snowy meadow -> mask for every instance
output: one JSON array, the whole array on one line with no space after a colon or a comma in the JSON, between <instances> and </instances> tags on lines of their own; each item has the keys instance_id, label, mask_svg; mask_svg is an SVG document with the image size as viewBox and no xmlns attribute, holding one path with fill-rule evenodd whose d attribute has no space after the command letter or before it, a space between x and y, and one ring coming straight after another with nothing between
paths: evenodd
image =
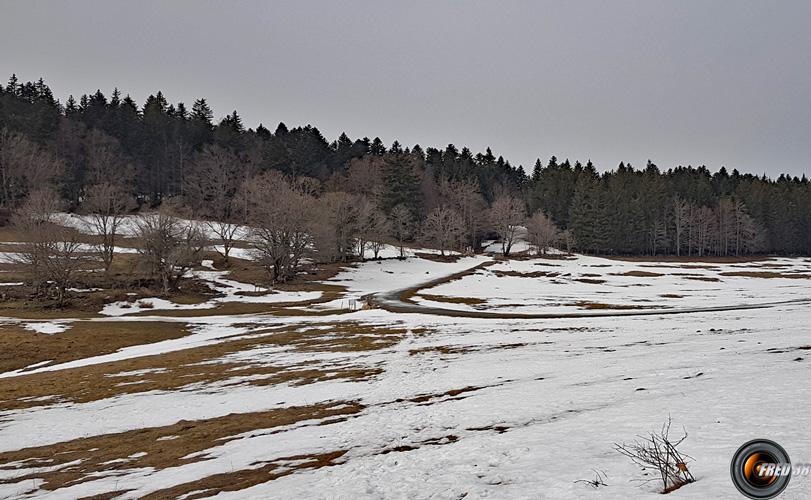
<instances>
[{"instance_id":1,"label":"snowy meadow","mask_svg":"<svg viewBox=\"0 0 811 500\"><path fill-rule=\"evenodd\" d=\"M325 291L280 292L242 283L205 263L194 276L222 293L207 303L183 304L157 298L105 305L95 316L64 318L3 318L3 329L21 342L57 341L92 332L168 332L119 347L33 362L0 373L0 498L205 498L661 498L653 470L642 471L613 447L659 428L670 417L677 434L688 433L679 449L692 458L688 465L696 480L668 494L681 499L739 498L729 478L729 460L740 443L759 436L778 441L796 460L811 460L811 441L804 429L811 391L804 381L811 353L807 290L811 261L788 258L718 262L675 260L624 261L574 255L507 259L491 255L445 259L413 251L402 261L388 248L382 260L354 264L322 283ZM808 477L795 477L782 498L807 498L811 492ZM231 302L265 307L261 312L221 313L219 307ZM604 481L590 485L598 471Z\"/></svg>"}]
</instances>

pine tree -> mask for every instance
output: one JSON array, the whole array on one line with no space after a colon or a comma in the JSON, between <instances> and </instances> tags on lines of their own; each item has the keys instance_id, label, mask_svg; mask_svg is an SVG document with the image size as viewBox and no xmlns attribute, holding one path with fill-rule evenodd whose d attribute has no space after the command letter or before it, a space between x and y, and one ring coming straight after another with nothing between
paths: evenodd
<instances>
[{"instance_id":1,"label":"pine tree","mask_svg":"<svg viewBox=\"0 0 811 500\"><path fill-rule=\"evenodd\" d=\"M531 179L532 183L536 183L540 181L541 175L543 170L543 166L539 157L535 162Z\"/></svg>"},{"instance_id":2,"label":"pine tree","mask_svg":"<svg viewBox=\"0 0 811 500\"><path fill-rule=\"evenodd\" d=\"M379 137L375 137L372 142L370 148L370 154L377 156L382 156L386 153L386 149Z\"/></svg>"},{"instance_id":3,"label":"pine tree","mask_svg":"<svg viewBox=\"0 0 811 500\"><path fill-rule=\"evenodd\" d=\"M408 209L412 215L416 216L422 212L423 204L420 182L413 169L410 156L401 151L399 152L390 152L386 154L383 173L383 180L380 204L382 210L388 214L396 206L401 205Z\"/></svg>"},{"instance_id":4,"label":"pine tree","mask_svg":"<svg viewBox=\"0 0 811 500\"><path fill-rule=\"evenodd\" d=\"M599 226L604 222L601 212L601 205L600 192L598 188L598 178L595 172L584 172L578 179L574 193L569 218L569 225L575 240L577 248L586 252L595 252L602 251L601 245L605 238L605 229Z\"/></svg>"}]
</instances>

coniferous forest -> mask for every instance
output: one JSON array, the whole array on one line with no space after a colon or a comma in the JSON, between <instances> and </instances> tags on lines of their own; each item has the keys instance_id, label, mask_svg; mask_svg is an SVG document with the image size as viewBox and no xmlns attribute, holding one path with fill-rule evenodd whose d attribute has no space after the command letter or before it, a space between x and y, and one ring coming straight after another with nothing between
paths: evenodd
<instances>
[{"instance_id":1,"label":"coniferous forest","mask_svg":"<svg viewBox=\"0 0 811 500\"><path fill-rule=\"evenodd\" d=\"M312 125L245 128L236 110L218 121L204 98L190 104L171 103L158 91L141 105L117 89L106 95L100 91L59 102L43 80L23 83L13 76L0 89L0 205L8 215L36 191L50 185L70 211L89 211L88 199L103 186L129 200L128 212L171 204L192 217L240 224L272 219L308 224L323 257L336 260L357 256L358 241L378 242L381 233L391 243L420 242L444 250L477 251L485 239L498 239L509 254L516 226L526 226L530 240L541 249L548 245L588 253L614 255L728 256L761 253L811 255L811 185L807 179L782 175L776 179L725 169L713 172L703 166L658 166L651 160L645 165L596 166L586 159L548 158L526 171L488 150L478 153L450 144L442 148L385 144L379 139L339 137L331 142Z\"/></svg>"}]
</instances>

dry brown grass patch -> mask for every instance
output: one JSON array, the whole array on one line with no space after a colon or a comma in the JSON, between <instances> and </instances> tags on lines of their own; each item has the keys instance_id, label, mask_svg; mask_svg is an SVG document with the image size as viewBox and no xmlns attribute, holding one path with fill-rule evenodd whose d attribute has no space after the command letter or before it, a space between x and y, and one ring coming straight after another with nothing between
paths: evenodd
<instances>
[{"instance_id":1,"label":"dry brown grass patch","mask_svg":"<svg viewBox=\"0 0 811 500\"><path fill-rule=\"evenodd\" d=\"M42 489L51 490L97 478L97 475L113 475L118 471L145 468L160 470L206 460L206 455L188 456L226 443L247 432L286 426L307 420L344 419L361 411L364 407L359 402L328 402L310 406L279 409L250 413L235 414L199 421L181 421L172 425L149 428L72 440L51 445L0 453L0 470L25 469L35 467L58 467L54 471L20 476L0 481L13 484L38 479L43 479ZM153 498L173 498L179 494L200 489L228 490L228 483L219 482L217 475L151 494ZM252 471L239 471L257 480L231 483L238 489L269 480L268 471L263 475L254 475ZM14 462L24 462L24 466L3 466ZM66 465L80 459L80 464ZM301 468L312 468L304 464Z\"/></svg>"},{"instance_id":2,"label":"dry brown grass patch","mask_svg":"<svg viewBox=\"0 0 811 500\"><path fill-rule=\"evenodd\" d=\"M575 281L590 284L602 284L606 282L607 281L603 279L587 278L577 278L572 281Z\"/></svg>"},{"instance_id":3,"label":"dry brown grass patch","mask_svg":"<svg viewBox=\"0 0 811 500\"><path fill-rule=\"evenodd\" d=\"M721 264L730 263L740 263L768 261L771 258L763 256L702 256L674 256L614 256L604 257L613 260L636 262L654 262L701 263L717 263Z\"/></svg>"},{"instance_id":4,"label":"dry brown grass patch","mask_svg":"<svg viewBox=\"0 0 811 500\"><path fill-rule=\"evenodd\" d=\"M453 297L440 295L424 294L418 294L422 299L438 302L449 303L453 303L473 305L477 305L486 303L486 300L477 298L469 297Z\"/></svg>"},{"instance_id":5,"label":"dry brown grass patch","mask_svg":"<svg viewBox=\"0 0 811 500\"><path fill-rule=\"evenodd\" d=\"M260 466L226 473L217 474L201 479L154 492L144 497L144 499L153 499L176 498L182 495L189 500L209 497L223 491L238 491L288 475L301 470L311 470L338 464L340 459L349 450L337 450L331 452L316 454L283 457L267 462Z\"/></svg>"},{"instance_id":6,"label":"dry brown grass patch","mask_svg":"<svg viewBox=\"0 0 811 500\"><path fill-rule=\"evenodd\" d=\"M662 273L652 272L637 270L632 270L627 272L619 273L612 273L612 275L618 276L641 277L660 277L664 275Z\"/></svg>"},{"instance_id":7,"label":"dry brown grass patch","mask_svg":"<svg viewBox=\"0 0 811 500\"><path fill-rule=\"evenodd\" d=\"M230 267L222 267L221 270L230 270L228 278L245 283L255 284L287 291L304 291L325 290L325 286L321 282L331 279L353 264L349 263L330 263L304 266L303 272L298 274L291 280L285 283L271 284L266 270L254 261L237 259L231 261ZM330 286L326 284L326 290L331 290Z\"/></svg>"},{"instance_id":8,"label":"dry brown grass patch","mask_svg":"<svg viewBox=\"0 0 811 500\"><path fill-rule=\"evenodd\" d=\"M398 343L409 333L409 329L392 327L387 325L370 325L352 322L331 323L327 329L317 328L274 334L274 342L292 346L296 349L307 352L331 351L340 352L349 352L375 350L390 347ZM427 329L422 328L410 331L416 334L425 334Z\"/></svg>"},{"instance_id":9,"label":"dry brown grass patch","mask_svg":"<svg viewBox=\"0 0 811 500\"><path fill-rule=\"evenodd\" d=\"M54 335L48 335L28 330L18 325L0 326L0 372L15 370L52 359L55 364L114 352L124 347L151 343L181 337L188 334L187 324L178 322L84 321L75 321L69 325L68 330Z\"/></svg>"},{"instance_id":10,"label":"dry brown grass patch","mask_svg":"<svg viewBox=\"0 0 811 500\"><path fill-rule=\"evenodd\" d=\"M460 254L453 254L443 255L431 253L420 252L416 252L415 255L416 257L427 260L437 262L452 263L456 262L464 256Z\"/></svg>"},{"instance_id":11,"label":"dry brown grass patch","mask_svg":"<svg viewBox=\"0 0 811 500\"><path fill-rule=\"evenodd\" d=\"M479 386L468 386L458 389L452 389L441 393L423 394L408 398L395 400L394 402L399 403L406 402L417 403L421 405L428 404L433 404L436 400L459 399L458 396L465 393L477 391L483 388Z\"/></svg>"},{"instance_id":12,"label":"dry brown grass patch","mask_svg":"<svg viewBox=\"0 0 811 500\"><path fill-rule=\"evenodd\" d=\"M507 270L493 270L492 273L498 277L518 277L527 278L550 277L555 277L560 275L560 273L554 272L541 271L527 272L523 272Z\"/></svg>"},{"instance_id":13,"label":"dry brown grass patch","mask_svg":"<svg viewBox=\"0 0 811 500\"><path fill-rule=\"evenodd\" d=\"M329 309L319 310L294 309L326 302L338 298L343 288L332 285L325 285L322 295L317 299L288 302L265 303L253 302L222 302L210 308L202 309L174 309L139 311L127 316L141 317L145 316L189 318L212 316L224 316L265 314L283 316L308 316L331 315L336 314L336 310Z\"/></svg>"},{"instance_id":14,"label":"dry brown grass patch","mask_svg":"<svg viewBox=\"0 0 811 500\"><path fill-rule=\"evenodd\" d=\"M338 367L312 362L293 365L274 365L257 361L231 361L226 357L231 354L269 346L289 346L301 352L333 351L338 352L366 351L390 347L403 338L407 330L353 324L338 325L325 329L312 328L302 331L289 325L253 331L249 336L238 337L215 344L106 363L0 379L0 411L42 405L37 398L52 398L46 405L56 401L79 403L109 398L120 395L160 390L170 391L192 384L228 384L231 378L236 385L244 383L259 386L282 384L302 385L329 380L366 380L383 372L380 367L342 365ZM411 330L415 334L426 333L420 330ZM243 377L252 377L247 383Z\"/></svg>"},{"instance_id":15,"label":"dry brown grass patch","mask_svg":"<svg viewBox=\"0 0 811 500\"><path fill-rule=\"evenodd\" d=\"M685 279L698 281L713 282L718 282L722 281L720 279L715 277L701 276L690 276L684 275L683 278Z\"/></svg>"},{"instance_id":16,"label":"dry brown grass patch","mask_svg":"<svg viewBox=\"0 0 811 500\"><path fill-rule=\"evenodd\" d=\"M413 349L409 349L409 355L414 356L414 355L431 354L435 353L445 355L467 354L476 350L469 346L455 346L441 345L439 346L431 346Z\"/></svg>"},{"instance_id":17,"label":"dry brown grass patch","mask_svg":"<svg viewBox=\"0 0 811 500\"><path fill-rule=\"evenodd\" d=\"M409 350L409 355L437 354L444 355L453 355L464 354L483 351L506 350L521 348L530 344L523 342L521 343L500 344L490 345L468 346L451 346L447 345L431 346Z\"/></svg>"},{"instance_id":18,"label":"dry brown grass patch","mask_svg":"<svg viewBox=\"0 0 811 500\"><path fill-rule=\"evenodd\" d=\"M774 278L793 279L811 279L811 274L793 273L786 273L767 271L735 271L733 272L721 272L720 275L730 277L740 277L763 278L770 279Z\"/></svg>"},{"instance_id":19,"label":"dry brown grass patch","mask_svg":"<svg viewBox=\"0 0 811 500\"><path fill-rule=\"evenodd\" d=\"M656 308L654 306L649 306L626 304L611 304L583 301L579 301L572 304L578 307L591 310L623 310L646 309Z\"/></svg>"}]
</instances>

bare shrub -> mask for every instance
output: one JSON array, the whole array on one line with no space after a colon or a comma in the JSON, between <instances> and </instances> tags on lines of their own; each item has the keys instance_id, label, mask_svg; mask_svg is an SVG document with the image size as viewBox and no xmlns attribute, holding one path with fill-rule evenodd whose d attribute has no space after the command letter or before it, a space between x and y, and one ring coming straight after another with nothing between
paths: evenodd
<instances>
[{"instance_id":1,"label":"bare shrub","mask_svg":"<svg viewBox=\"0 0 811 500\"><path fill-rule=\"evenodd\" d=\"M205 245L205 239L202 232L196 224L181 220L164 212L141 215L136 222L136 234L140 243L139 251L149 266L152 276L159 281L164 295L168 294L171 289L176 288L178 283L192 267L200 262L202 252Z\"/></svg>"},{"instance_id":2,"label":"bare shrub","mask_svg":"<svg viewBox=\"0 0 811 500\"><path fill-rule=\"evenodd\" d=\"M115 184L126 185L132 182L134 168L122 152L119 142L114 138L99 130L94 128L87 135L84 141L84 146L87 157L87 180L92 184Z\"/></svg>"},{"instance_id":3,"label":"bare shrub","mask_svg":"<svg viewBox=\"0 0 811 500\"><path fill-rule=\"evenodd\" d=\"M252 244L258 256L258 261L266 270L273 281L286 281L294 276L305 253L310 247L312 240L311 230L314 216L313 211L315 186L313 182L305 181L301 179L294 181L275 171L271 171L253 178L248 188L251 202L250 215Z\"/></svg>"},{"instance_id":4,"label":"bare shrub","mask_svg":"<svg viewBox=\"0 0 811 500\"><path fill-rule=\"evenodd\" d=\"M414 226L414 218L412 212L404 205L400 204L393 207L389 216L387 225L390 236L396 240L399 250L399 259L405 259L405 241L412 237Z\"/></svg>"},{"instance_id":5,"label":"bare shrub","mask_svg":"<svg viewBox=\"0 0 811 500\"><path fill-rule=\"evenodd\" d=\"M64 163L61 159L19 133L13 133L4 127L0 132L0 206L7 207L15 206L25 195L48 185L58 177L64 170Z\"/></svg>"},{"instance_id":6,"label":"bare shrub","mask_svg":"<svg viewBox=\"0 0 811 500\"><path fill-rule=\"evenodd\" d=\"M439 206L432 210L426 218L423 230L426 240L440 250L441 255L445 255L445 251L459 246L465 231L464 222L459 212L452 208L445 206Z\"/></svg>"},{"instance_id":7,"label":"bare shrub","mask_svg":"<svg viewBox=\"0 0 811 500\"><path fill-rule=\"evenodd\" d=\"M353 257L356 246L356 237L358 233L359 212L356 197L343 192L328 192L315 202L314 208L316 215L309 225L318 259L323 262L345 262Z\"/></svg>"},{"instance_id":8,"label":"bare shrub","mask_svg":"<svg viewBox=\"0 0 811 500\"><path fill-rule=\"evenodd\" d=\"M369 215L364 230L365 237L368 241L368 247L372 252L374 259L378 259L380 252L385 244L386 235L390 232L389 222L381 210L376 209Z\"/></svg>"},{"instance_id":9,"label":"bare shrub","mask_svg":"<svg viewBox=\"0 0 811 500\"><path fill-rule=\"evenodd\" d=\"M604 479L607 479L607 475L604 471L600 470L592 469L592 471L595 474L593 479L582 479L574 481L575 484L582 483L586 484L596 489L602 486L608 486Z\"/></svg>"},{"instance_id":10,"label":"bare shrub","mask_svg":"<svg viewBox=\"0 0 811 500\"><path fill-rule=\"evenodd\" d=\"M525 215L525 208L522 200L512 195L502 195L494 201L489 212L490 216L490 221L501 242L503 256L509 256L510 252L518 234L519 226L523 223Z\"/></svg>"},{"instance_id":11,"label":"bare shrub","mask_svg":"<svg viewBox=\"0 0 811 500\"><path fill-rule=\"evenodd\" d=\"M65 303L66 291L78 270L82 267L84 260L80 252L81 246L79 235L76 231L58 224L55 214L62 208L61 200L56 192L50 188L44 188L33 192L15 212L12 218L12 222L20 232L24 241L15 254L14 261L22 266L35 286L38 294L51 290L55 290L57 305L61 307Z\"/></svg>"},{"instance_id":12,"label":"bare shrub","mask_svg":"<svg viewBox=\"0 0 811 500\"><path fill-rule=\"evenodd\" d=\"M687 437L686 429L678 439L670 438L671 420L670 416L667 421L658 432L651 432L646 436L638 436L637 440L631 443L614 444L614 449L618 452L627 457L646 472L651 470L657 472L659 477L643 480L643 484L653 481L661 480L662 486L662 493L668 493L675 490L684 485L696 481L686 465L693 458L676 449Z\"/></svg>"},{"instance_id":13,"label":"bare shrub","mask_svg":"<svg viewBox=\"0 0 811 500\"><path fill-rule=\"evenodd\" d=\"M122 189L119 185L106 182L89 187L87 191L87 196L82 206L87 213L86 222L92 232L101 239L95 246L96 250L104 265L105 272L109 272L115 253L115 246L120 227L125 215L134 205L134 201L131 196Z\"/></svg>"},{"instance_id":14,"label":"bare shrub","mask_svg":"<svg viewBox=\"0 0 811 500\"><path fill-rule=\"evenodd\" d=\"M229 256L239 232L238 220L240 216L244 217L244 207L240 207L240 201L246 201L245 184L244 180L250 169L250 164L231 151L217 146L206 146L194 158L190 172L183 179L183 198L191 209L193 217L202 217L206 226L221 244L214 249L222 255L226 264L229 262Z\"/></svg>"},{"instance_id":15,"label":"bare shrub","mask_svg":"<svg viewBox=\"0 0 811 500\"><path fill-rule=\"evenodd\" d=\"M444 178L439 185L439 196L459 213L463 227L463 233L461 237L461 246L466 250L473 252L477 249L483 227L486 221L486 211L487 205L479 191L479 184L477 180L469 179L450 181Z\"/></svg>"},{"instance_id":16,"label":"bare shrub","mask_svg":"<svg viewBox=\"0 0 811 500\"><path fill-rule=\"evenodd\" d=\"M389 222L376 203L364 196L360 196L357 202L357 240L358 256L365 261L365 251L368 247L373 253L374 259L377 259L380 251L383 247L385 238L389 231Z\"/></svg>"},{"instance_id":17,"label":"bare shrub","mask_svg":"<svg viewBox=\"0 0 811 500\"><path fill-rule=\"evenodd\" d=\"M548 248L558 243L561 237L560 230L549 217L540 210L537 210L527 222L527 230L529 239L532 245L535 246L537 255L546 254Z\"/></svg>"}]
</instances>

